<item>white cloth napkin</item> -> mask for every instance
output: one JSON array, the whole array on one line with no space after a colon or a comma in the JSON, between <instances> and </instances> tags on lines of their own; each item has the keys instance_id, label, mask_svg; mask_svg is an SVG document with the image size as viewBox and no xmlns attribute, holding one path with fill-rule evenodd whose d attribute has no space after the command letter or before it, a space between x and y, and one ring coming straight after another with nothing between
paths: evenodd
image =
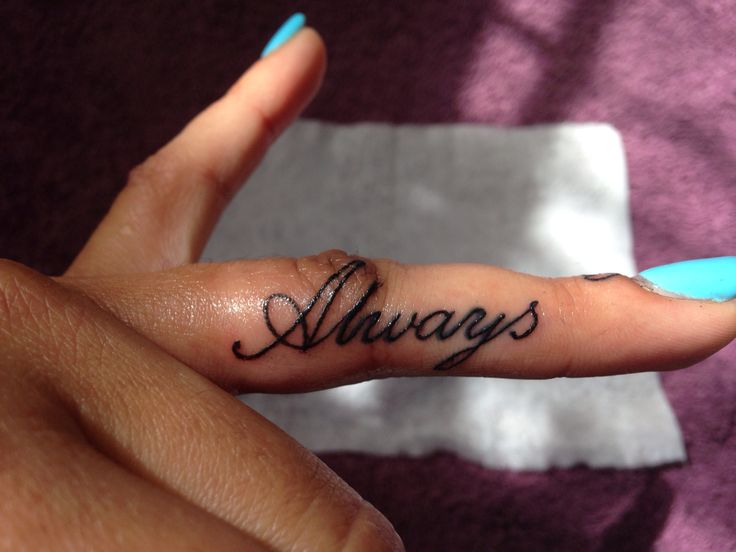
<instances>
[{"instance_id":1,"label":"white cloth napkin","mask_svg":"<svg viewBox=\"0 0 736 552\"><path fill-rule=\"evenodd\" d=\"M620 134L607 124L565 124L515 129L468 125L393 126L384 124L333 125L314 121L299 121L276 143L266 160L225 213L204 254L205 261L247 257L309 254L336 247L367 256L391 257L406 262L483 262L546 276L616 271L634 274L625 160ZM615 377L532 381L473 378L397 378L296 395L248 395L241 398L312 450L418 455L444 448L494 468L540 469L575 465L635 467L680 461L686 457L679 428L655 373Z\"/></svg>"}]
</instances>

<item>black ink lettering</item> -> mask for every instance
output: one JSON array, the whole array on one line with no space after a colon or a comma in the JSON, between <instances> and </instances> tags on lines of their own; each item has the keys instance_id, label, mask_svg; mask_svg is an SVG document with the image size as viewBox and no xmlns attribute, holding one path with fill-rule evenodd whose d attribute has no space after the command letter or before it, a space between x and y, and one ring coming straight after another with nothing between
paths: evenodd
<instances>
[{"instance_id":1,"label":"black ink lettering","mask_svg":"<svg viewBox=\"0 0 736 552\"><path fill-rule=\"evenodd\" d=\"M342 289L354 274L365 265L365 261L355 260L347 264L329 277L303 309L293 297L280 293L272 294L263 301L262 310L265 325L273 337L273 341L258 351L248 354L242 351L241 340L233 341L232 350L235 357L241 360L257 359L279 345L305 352L315 347L333 335L336 345L346 345L358 337L361 343L368 344L381 340L392 344L412 331L416 340L425 341L434 337L440 341L448 340L462 330L464 339L472 344L447 357L434 366L434 370L448 370L462 363L475 354L481 347L505 334L516 340L524 339L533 333L539 322L537 311L538 301L532 301L524 312L508 321L506 313L500 313L487 322L488 312L482 307L473 307L456 323L452 324L456 311L440 309L421 316L416 311L410 315L405 325L401 323L403 312L392 314L384 326L380 326L384 313L378 310L360 316L365 306L381 285L377 280L371 283L367 289L333 326L325 331L325 321ZM283 305L293 313L293 322L283 330L277 329L272 322L273 309L277 304ZM312 329L307 319L313 311L317 316Z\"/></svg>"},{"instance_id":2,"label":"black ink lettering","mask_svg":"<svg viewBox=\"0 0 736 552\"><path fill-rule=\"evenodd\" d=\"M582 276L585 280L597 282L607 280L615 277L621 275L618 273L604 273L600 274L587 274Z\"/></svg>"}]
</instances>

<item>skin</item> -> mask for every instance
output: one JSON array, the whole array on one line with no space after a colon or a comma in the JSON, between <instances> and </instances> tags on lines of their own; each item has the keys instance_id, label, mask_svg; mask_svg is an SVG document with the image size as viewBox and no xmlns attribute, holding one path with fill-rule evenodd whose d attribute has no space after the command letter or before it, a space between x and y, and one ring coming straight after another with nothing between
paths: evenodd
<instances>
[{"instance_id":1,"label":"skin","mask_svg":"<svg viewBox=\"0 0 736 552\"><path fill-rule=\"evenodd\" d=\"M183 549L220 550L401 550L403 545L389 523L313 455L234 397L227 390L293 392L394 375L466 375L538 378L611 374L688 367L736 338L736 305L660 297L622 276L593 282L582 278L544 279L480 265L405 266L389 260L370 260L341 291L324 323L336 323L375 280L383 284L366 304L366 312L403 313L485 308L490 316L519 314L532 301L538 301L539 327L523 341L501 336L449 371L432 371L434 364L463 347L463 336L421 341L409 335L394 343L353 341L341 346L330 338L305 352L281 346L254 360L237 360L230 347L241 338L253 352L274 339L263 322L262 301L272 293L285 293L303 306L332 274L356 258L337 250L301 259L276 258L203 265L195 264L221 211L279 133L296 117L319 88L325 66L325 47L316 32L305 28L283 47L253 65L230 90L195 119L165 147L131 172L129 182L66 274L53 279L9 260L0 264L0 549L110 550ZM296 314L284 309L274 315L277 325L287 326Z\"/></svg>"}]
</instances>

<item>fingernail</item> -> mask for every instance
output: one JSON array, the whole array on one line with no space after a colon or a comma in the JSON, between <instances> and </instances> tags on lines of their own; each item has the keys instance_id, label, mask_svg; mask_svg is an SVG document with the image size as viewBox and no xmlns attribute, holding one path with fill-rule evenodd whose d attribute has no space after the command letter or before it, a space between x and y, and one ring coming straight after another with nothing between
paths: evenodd
<instances>
[{"instance_id":1,"label":"fingernail","mask_svg":"<svg viewBox=\"0 0 736 552\"><path fill-rule=\"evenodd\" d=\"M635 278L643 286L653 291L661 294L696 299L719 301L728 301L736 298L736 256L689 260L651 268L642 272Z\"/></svg>"},{"instance_id":2,"label":"fingernail","mask_svg":"<svg viewBox=\"0 0 736 552\"><path fill-rule=\"evenodd\" d=\"M295 13L289 17L275 33L267 43L261 54L261 58L266 56L283 45L304 26L306 19L303 13Z\"/></svg>"}]
</instances>

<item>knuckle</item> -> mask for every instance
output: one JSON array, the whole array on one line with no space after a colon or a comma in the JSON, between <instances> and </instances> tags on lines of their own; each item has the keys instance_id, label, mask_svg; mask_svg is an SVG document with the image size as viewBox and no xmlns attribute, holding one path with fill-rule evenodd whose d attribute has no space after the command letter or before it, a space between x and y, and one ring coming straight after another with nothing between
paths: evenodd
<instances>
[{"instance_id":1,"label":"knuckle","mask_svg":"<svg viewBox=\"0 0 736 552\"><path fill-rule=\"evenodd\" d=\"M254 127L260 143L256 147L264 151L276 140L281 130L280 125L266 107L252 97L248 90L252 83L247 77L235 82L227 93L213 104L213 108L231 109L229 104L236 103L237 109L245 112L245 120Z\"/></svg>"},{"instance_id":2,"label":"knuckle","mask_svg":"<svg viewBox=\"0 0 736 552\"><path fill-rule=\"evenodd\" d=\"M264 150L266 148L275 141L279 133L272 119L262 108L255 104L247 104L252 119L257 127L257 132L262 137Z\"/></svg>"},{"instance_id":3,"label":"knuckle","mask_svg":"<svg viewBox=\"0 0 736 552\"><path fill-rule=\"evenodd\" d=\"M559 338L555 340L555 355L556 359L554 372L550 377L574 377L580 374L580 346L584 342L583 335L586 326L585 321L589 315L591 307L588 291L579 278L563 278L555 281L554 288L554 296L556 308L556 318L560 332Z\"/></svg>"},{"instance_id":4,"label":"knuckle","mask_svg":"<svg viewBox=\"0 0 736 552\"><path fill-rule=\"evenodd\" d=\"M400 307L401 302L394 291L402 265L394 261L386 260L374 260L350 254L338 249L332 249L319 254L288 260L291 264L290 270L296 280L296 285L303 299L316 298L323 302L334 292L334 304L330 311L330 322L334 324L337 320L358 307L358 314L352 324L353 328L365 328L368 332L369 324L361 325L361 319L379 312L380 316L370 334L377 334L389 321L394 314L392 310ZM364 369L375 370L376 375L386 366L390 356L389 351L380 340L369 340L366 344L360 365ZM350 272L352 264L355 270Z\"/></svg>"},{"instance_id":5,"label":"knuckle","mask_svg":"<svg viewBox=\"0 0 736 552\"><path fill-rule=\"evenodd\" d=\"M199 194L204 193L209 201L220 207L226 204L232 197L234 190L233 184L221 174L217 166L197 162L188 156L183 144L175 148L169 144L129 171L126 189L144 198L145 201L136 201L138 205L158 207L166 212L174 202L188 203L194 201L201 201Z\"/></svg>"},{"instance_id":6,"label":"knuckle","mask_svg":"<svg viewBox=\"0 0 736 552\"><path fill-rule=\"evenodd\" d=\"M15 302L15 298L18 294L20 283L22 280L18 277L17 270L13 261L2 259L0 262L0 318L4 327L11 317L14 310Z\"/></svg>"},{"instance_id":7,"label":"knuckle","mask_svg":"<svg viewBox=\"0 0 736 552\"><path fill-rule=\"evenodd\" d=\"M184 159L184 151L180 148L172 147L171 143L164 146L154 153L150 155L141 163L132 168L129 172L128 177L128 186L149 186L155 183L169 183L174 184L178 182L182 175L181 169Z\"/></svg>"},{"instance_id":8,"label":"knuckle","mask_svg":"<svg viewBox=\"0 0 736 552\"><path fill-rule=\"evenodd\" d=\"M136 166L129 171L127 184L128 188L144 191L156 191L162 188L161 184L174 183L177 179L177 164L172 155L167 152L165 148L155 154L149 157L142 163Z\"/></svg>"},{"instance_id":9,"label":"knuckle","mask_svg":"<svg viewBox=\"0 0 736 552\"><path fill-rule=\"evenodd\" d=\"M40 280L45 278L33 270L18 263L2 259L0 263L0 312L4 331L11 325L15 327L30 315L34 320L48 309L48 304L43 299L44 294L40 288Z\"/></svg>"},{"instance_id":10,"label":"knuckle","mask_svg":"<svg viewBox=\"0 0 736 552\"><path fill-rule=\"evenodd\" d=\"M177 189L173 185L176 180L173 163L169 160L167 155L163 155L160 151L129 171L126 187L120 193L119 199L126 200L126 205L129 223L135 227L147 220L159 220L166 215L165 206L170 205L172 198L170 191ZM126 232L130 230L126 228Z\"/></svg>"},{"instance_id":11,"label":"knuckle","mask_svg":"<svg viewBox=\"0 0 736 552\"><path fill-rule=\"evenodd\" d=\"M50 341L54 345L58 341L53 333L55 329L51 323L54 316L53 307L48 293L54 283L48 278L22 265L3 260L0 264L0 346L2 346L8 360L13 359L7 366L7 375L16 370L12 367L28 367L23 360L38 354L54 356L56 352L56 346L48 346ZM32 370L28 372L25 377L31 377Z\"/></svg>"},{"instance_id":12,"label":"knuckle","mask_svg":"<svg viewBox=\"0 0 736 552\"><path fill-rule=\"evenodd\" d=\"M9 261L0 261L0 332L12 348L35 354L39 351L52 356L57 356L64 352L76 354L79 333L79 329L90 320L87 310L81 307L78 301L72 299L61 286L48 277L20 264Z\"/></svg>"},{"instance_id":13,"label":"knuckle","mask_svg":"<svg viewBox=\"0 0 736 552\"><path fill-rule=\"evenodd\" d=\"M324 539L322 549L358 552L367 551L376 552L405 550L401 540L388 520L368 502L362 498L332 471L324 469L324 465L314 462L314 468L307 481L299 481L295 488L290 490L291 502L298 505L292 525L296 534L302 537L314 530L315 520L327 522L323 527L328 531L319 530Z\"/></svg>"},{"instance_id":14,"label":"knuckle","mask_svg":"<svg viewBox=\"0 0 736 552\"><path fill-rule=\"evenodd\" d=\"M356 263L359 267L354 276L347 283L349 287L346 291L350 295L365 287L367 282L371 283L377 280L378 274L376 263L369 259L349 254L343 250L333 249L316 254L293 259L293 269L298 281L302 284L311 292L320 289L331 276L338 273L352 263Z\"/></svg>"},{"instance_id":15,"label":"knuckle","mask_svg":"<svg viewBox=\"0 0 736 552\"><path fill-rule=\"evenodd\" d=\"M312 295L324 287L333 276L343 273L352 265L356 268L345 281L340 292L341 311L355 304L368 289L376 283L377 287L365 307L366 312L378 311L383 312L386 306L391 304L390 297L394 279L393 274L397 263L385 260L378 261L363 257L349 254L342 250L333 249L314 255L291 259L293 273L296 277L297 281L304 289L308 293Z\"/></svg>"}]
</instances>

